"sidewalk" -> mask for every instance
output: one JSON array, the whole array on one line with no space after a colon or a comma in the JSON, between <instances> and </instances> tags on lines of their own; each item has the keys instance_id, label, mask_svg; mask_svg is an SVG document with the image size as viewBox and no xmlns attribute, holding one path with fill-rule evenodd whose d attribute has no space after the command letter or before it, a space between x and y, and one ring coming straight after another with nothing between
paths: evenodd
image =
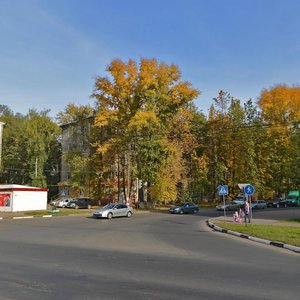
<instances>
[{"instance_id":1,"label":"sidewalk","mask_svg":"<svg viewBox=\"0 0 300 300\"><path fill-rule=\"evenodd\" d=\"M277 220L261 219L252 219L252 224L257 225L262 225L281 226L285 226L300 227L300 223L295 222L281 221ZM228 217L220 216L221 217L217 217L210 219L210 221L225 222L223 221L233 223L233 219L232 217ZM244 224L244 220L243 220L241 224Z\"/></svg>"}]
</instances>

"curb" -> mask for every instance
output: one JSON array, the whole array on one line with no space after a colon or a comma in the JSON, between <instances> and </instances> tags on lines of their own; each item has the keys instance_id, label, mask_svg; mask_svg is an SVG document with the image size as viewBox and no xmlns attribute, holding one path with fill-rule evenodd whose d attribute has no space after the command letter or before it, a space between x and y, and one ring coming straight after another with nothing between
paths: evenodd
<instances>
[{"instance_id":1,"label":"curb","mask_svg":"<svg viewBox=\"0 0 300 300\"><path fill-rule=\"evenodd\" d=\"M50 218L54 216L52 215L42 215L38 216L22 216L10 217L6 218L0 217L0 220L13 220L26 219L41 218Z\"/></svg>"},{"instance_id":2,"label":"curb","mask_svg":"<svg viewBox=\"0 0 300 300\"><path fill-rule=\"evenodd\" d=\"M211 222L212 221L207 220L206 222L209 227L215 230L220 232L225 233L253 241L277 247L282 248L293 251L299 253L300 253L300 247L295 246L288 244L283 243L278 241L272 241L259 238L251 236L237 232L230 230L225 229L218 226Z\"/></svg>"},{"instance_id":3,"label":"curb","mask_svg":"<svg viewBox=\"0 0 300 300\"><path fill-rule=\"evenodd\" d=\"M40 216L22 216L18 217L6 218L9 219L26 219L41 218L49 218L53 216L51 215L44 215Z\"/></svg>"}]
</instances>

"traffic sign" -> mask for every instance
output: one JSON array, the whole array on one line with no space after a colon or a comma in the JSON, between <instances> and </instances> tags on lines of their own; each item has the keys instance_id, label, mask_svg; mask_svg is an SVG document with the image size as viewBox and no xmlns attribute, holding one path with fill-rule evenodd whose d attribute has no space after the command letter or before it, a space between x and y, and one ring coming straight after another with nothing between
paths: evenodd
<instances>
[{"instance_id":1,"label":"traffic sign","mask_svg":"<svg viewBox=\"0 0 300 300\"><path fill-rule=\"evenodd\" d=\"M218 194L221 195L228 195L228 185L219 185L218 188Z\"/></svg>"},{"instance_id":2,"label":"traffic sign","mask_svg":"<svg viewBox=\"0 0 300 300\"><path fill-rule=\"evenodd\" d=\"M253 195L255 190L253 186L250 184L249 184L245 186L244 189L244 193L247 195Z\"/></svg>"}]
</instances>

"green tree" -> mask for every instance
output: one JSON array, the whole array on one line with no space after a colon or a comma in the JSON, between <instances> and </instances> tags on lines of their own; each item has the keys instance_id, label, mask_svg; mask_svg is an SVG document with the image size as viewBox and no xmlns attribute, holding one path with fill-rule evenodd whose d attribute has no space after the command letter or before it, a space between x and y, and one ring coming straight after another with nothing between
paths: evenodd
<instances>
[{"instance_id":1,"label":"green tree","mask_svg":"<svg viewBox=\"0 0 300 300\"><path fill-rule=\"evenodd\" d=\"M60 133L59 128L56 123L52 121L48 115L49 111L47 110L39 112L35 110L30 110L27 115L15 114L8 108L1 108L0 120L6 123L3 138L3 165L2 182L18 184L27 184L42 187L47 187L49 183L56 185L58 178L58 165L59 157L53 157L54 152L59 153L60 146L58 138Z\"/></svg>"}]
</instances>

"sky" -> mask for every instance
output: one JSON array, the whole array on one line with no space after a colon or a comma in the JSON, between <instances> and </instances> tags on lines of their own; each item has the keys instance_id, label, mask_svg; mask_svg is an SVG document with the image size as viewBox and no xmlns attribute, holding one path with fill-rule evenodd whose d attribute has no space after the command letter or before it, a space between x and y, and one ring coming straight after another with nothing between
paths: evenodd
<instances>
[{"instance_id":1,"label":"sky","mask_svg":"<svg viewBox=\"0 0 300 300\"><path fill-rule=\"evenodd\" d=\"M50 109L50 114L53 118L70 103L80 105L95 104L91 96L96 76L106 76L105 68L114 58L126 61L130 58L138 61L142 58L154 58L168 64L175 63L182 71L182 80L190 81L193 86L202 92L195 102L199 110L207 114L213 100L221 89L244 102L251 98L256 102L262 90L278 84L298 85L300 78L300 1L294 0L109 0L0 0L0 104L9 106L15 112L26 114L29 109L43 110Z\"/></svg>"}]
</instances>

